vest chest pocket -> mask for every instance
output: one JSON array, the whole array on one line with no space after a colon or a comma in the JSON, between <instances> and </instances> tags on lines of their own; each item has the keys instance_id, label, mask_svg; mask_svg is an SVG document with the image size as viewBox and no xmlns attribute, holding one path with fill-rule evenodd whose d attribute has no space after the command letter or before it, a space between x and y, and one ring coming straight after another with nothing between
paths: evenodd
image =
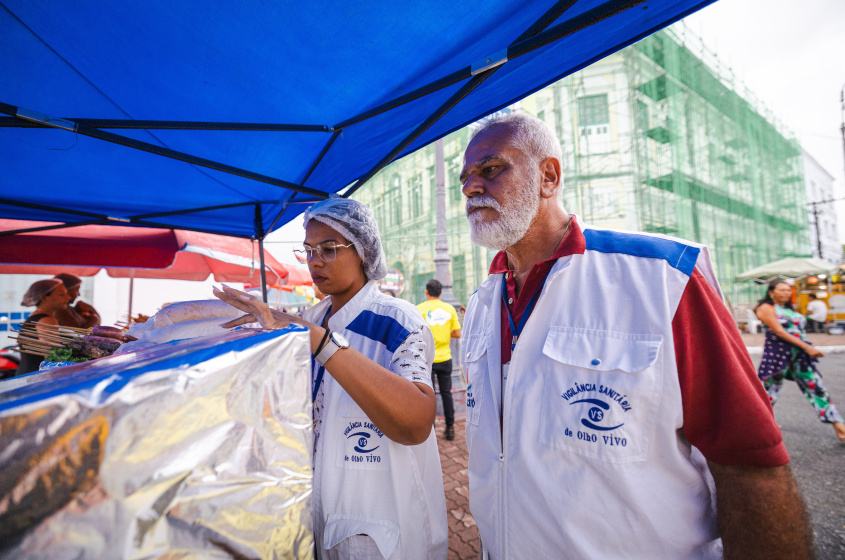
<instances>
[{"instance_id":1,"label":"vest chest pocket","mask_svg":"<svg viewBox=\"0 0 845 560\"><path fill-rule=\"evenodd\" d=\"M336 384L336 389L341 391L338 412L339 419L338 428L341 432L338 439L340 447L336 452L336 467L359 470L390 471L389 440L369 419L351 397Z\"/></svg>"},{"instance_id":2,"label":"vest chest pocket","mask_svg":"<svg viewBox=\"0 0 845 560\"><path fill-rule=\"evenodd\" d=\"M480 335L473 335L464 339L462 343L462 373L466 387L466 398L467 422L472 425L478 425L484 389L487 383L487 349L489 337L485 334Z\"/></svg>"},{"instance_id":3,"label":"vest chest pocket","mask_svg":"<svg viewBox=\"0 0 845 560\"><path fill-rule=\"evenodd\" d=\"M539 372L543 377L543 391L539 435L540 442L553 448L612 463L646 461L649 444L660 403L663 380L662 364L658 359L662 343L662 335L625 333L565 327L552 327L545 340Z\"/></svg>"}]
</instances>

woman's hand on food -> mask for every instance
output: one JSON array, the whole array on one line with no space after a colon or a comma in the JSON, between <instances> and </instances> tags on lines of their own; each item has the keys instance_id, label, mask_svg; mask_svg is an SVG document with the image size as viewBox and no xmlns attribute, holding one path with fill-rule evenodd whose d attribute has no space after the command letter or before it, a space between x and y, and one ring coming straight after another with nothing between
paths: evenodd
<instances>
[{"instance_id":1,"label":"woman's hand on food","mask_svg":"<svg viewBox=\"0 0 845 560\"><path fill-rule=\"evenodd\" d=\"M242 325L256 322L266 329L277 329L287 327L292 321L292 316L273 310L259 298L245 292L223 285L222 291L214 287L213 294L219 299L244 312L244 315L221 325L225 328L231 328Z\"/></svg>"}]
</instances>

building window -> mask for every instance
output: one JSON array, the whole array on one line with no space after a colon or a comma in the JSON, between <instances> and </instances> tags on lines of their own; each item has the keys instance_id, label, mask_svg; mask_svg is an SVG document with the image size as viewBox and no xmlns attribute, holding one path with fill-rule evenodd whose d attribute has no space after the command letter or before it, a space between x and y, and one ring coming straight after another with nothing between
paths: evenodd
<instances>
[{"instance_id":1,"label":"building window","mask_svg":"<svg viewBox=\"0 0 845 560\"><path fill-rule=\"evenodd\" d=\"M649 110L647 105L641 100L637 100L637 107L638 125L640 129L645 130L649 130Z\"/></svg>"},{"instance_id":2,"label":"building window","mask_svg":"<svg viewBox=\"0 0 845 560\"><path fill-rule=\"evenodd\" d=\"M462 202L462 186L459 178L462 167L462 155L458 155L448 161L447 168L447 190L452 201L458 203Z\"/></svg>"},{"instance_id":3,"label":"building window","mask_svg":"<svg viewBox=\"0 0 845 560\"><path fill-rule=\"evenodd\" d=\"M468 301L467 287L466 260L465 255L461 254L452 256L452 263L453 294L457 297L459 301L464 302Z\"/></svg>"},{"instance_id":4,"label":"building window","mask_svg":"<svg viewBox=\"0 0 845 560\"><path fill-rule=\"evenodd\" d=\"M395 174L392 179L391 183L391 188L389 194L389 225L399 225L402 221L402 212L401 179L399 175Z\"/></svg>"},{"instance_id":5,"label":"building window","mask_svg":"<svg viewBox=\"0 0 845 560\"><path fill-rule=\"evenodd\" d=\"M582 127L609 123L609 115L607 98L606 94L581 97L577 101L579 125Z\"/></svg>"},{"instance_id":6,"label":"building window","mask_svg":"<svg viewBox=\"0 0 845 560\"><path fill-rule=\"evenodd\" d=\"M423 184L421 175L416 175L412 180L411 192L412 200L411 199L413 217L416 218L422 216L424 211L423 194Z\"/></svg>"}]
</instances>

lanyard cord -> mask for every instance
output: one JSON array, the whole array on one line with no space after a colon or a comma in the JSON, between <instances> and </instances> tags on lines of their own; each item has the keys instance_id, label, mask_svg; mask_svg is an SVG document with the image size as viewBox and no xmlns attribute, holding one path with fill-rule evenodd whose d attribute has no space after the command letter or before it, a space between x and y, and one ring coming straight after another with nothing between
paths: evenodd
<instances>
[{"instance_id":1,"label":"lanyard cord","mask_svg":"<svg viewBox=\"0 0 845 560\"><path fill-rule=\"evenodd\" d=\"M520 318L519 324L515 325L510 309L507 302L507 285L506 280L507 272L502 276L502 301L507 313L511 333L513 337L512 339L511 350L513 352L519 336L523 329L536 304L545 282L545 277L543 283L538 287Z\"/></svg>"},{"instance_id":2,"label":"lanyard cord","mask_svg":"<svg viewBox=\"0 0 845 560\"><path fill-rule=\"evenodd\" d=\"M320 365L317 371L317 375L312 388L312 406L316 399L317 395L320 388L322 384L325 372L325 367L322 365ZM326 324L326 319L331 311L331 305L330 305L320 324L321 325ZM312 364L316 362L313 355L312 357Z\"/></svg>"},{"instance_id":3,"label":"lanyard cord","mask_svg":"<svg viewBox=\"0 0 845 560\"><path fill-rule=\"evenodd\" d=\"M511 347L511 352L513 352L519 336L530 315L533 311L546 280L551 269L548 270L541 284L533 295L521 317L518 326L514 324L513 318L507 302L507 284L506 282L507 272L503 273L502 284L502 296L503 304L507 312L510 330L513 337ZM557 244L557 248L561 245L568 234L572 223L572 218L570 218Z\"/></svg>"}]
</instances>

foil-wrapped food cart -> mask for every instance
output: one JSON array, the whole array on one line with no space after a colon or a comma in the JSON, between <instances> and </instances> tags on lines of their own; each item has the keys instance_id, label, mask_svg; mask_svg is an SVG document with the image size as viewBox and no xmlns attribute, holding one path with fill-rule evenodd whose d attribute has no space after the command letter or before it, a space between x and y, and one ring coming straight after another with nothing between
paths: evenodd
<instances>
[{"instance_id":1,"label":"foil-wrapped food cart","mask_svg":"<svg viewBox=\"0 0 845 560\"><path fill-rule=\"evenodd\" d=\"M299 558L311 556L310 499L312 480L310 457L311 438L310 365L307 330L292 327L277 331L239 328L226 333L165 343L88 362L40 372L0 382L0 557L7 559L208 558Z\"/></svg>"}]
</instances>

